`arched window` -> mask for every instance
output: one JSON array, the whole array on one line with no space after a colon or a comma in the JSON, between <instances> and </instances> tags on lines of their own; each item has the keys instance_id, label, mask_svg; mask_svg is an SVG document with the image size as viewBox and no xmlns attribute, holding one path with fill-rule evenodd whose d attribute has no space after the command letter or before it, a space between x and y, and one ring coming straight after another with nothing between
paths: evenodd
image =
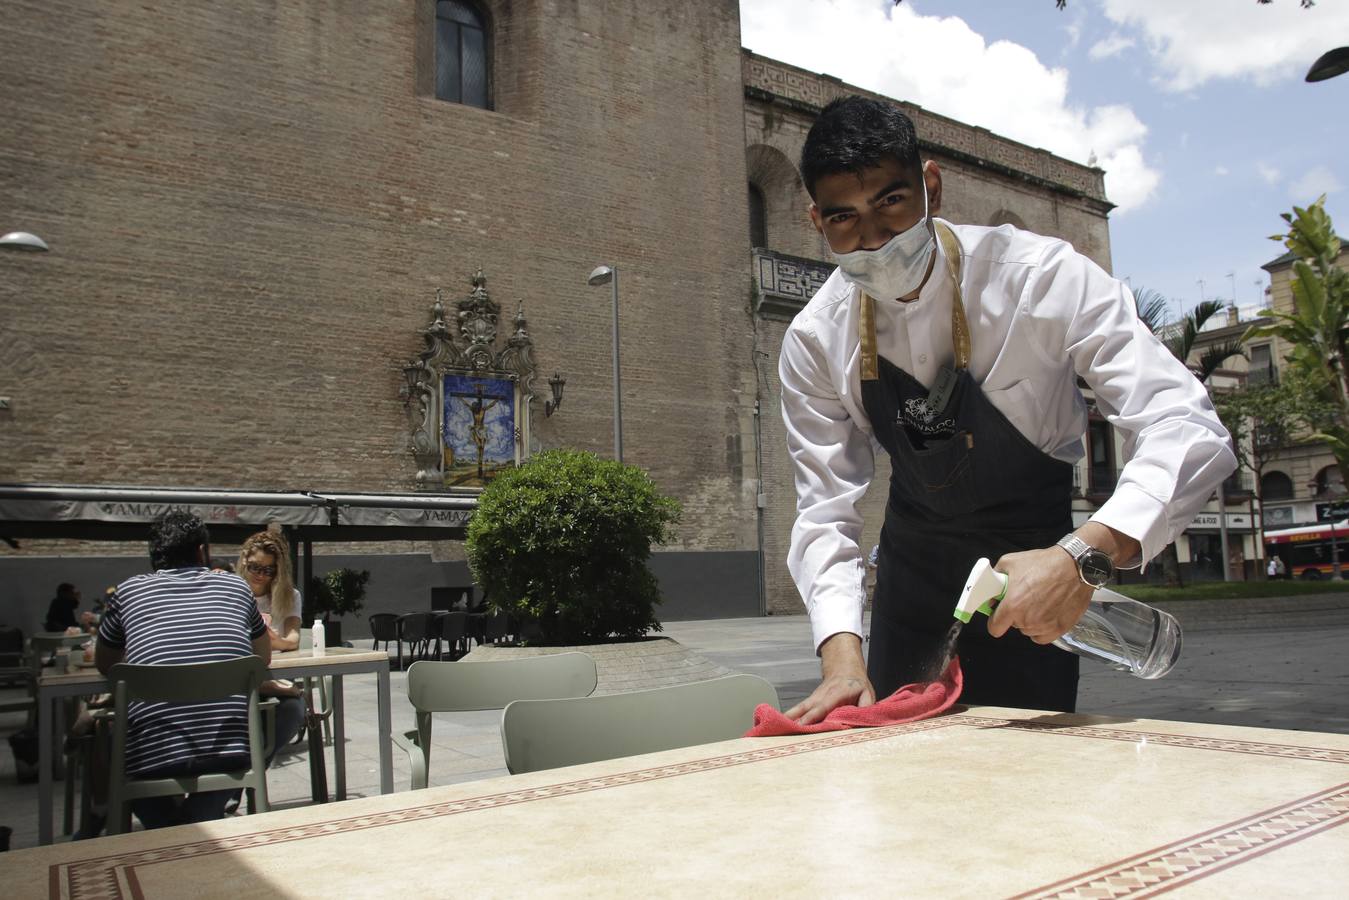
<instances>
[{"instance_id":1,"label":"arched window","mask_svg":"<svg viewBox=\"0 0 1349 900\"><path fill-rule=\"evenodd\" d=\"M1346 492L1343 477L1337 465L1331 465L1322 469L1317 473L1314 485L1315 493L1317 498L1335 498L1344 496Z\"/></svg>"},{"instance_id":2,"label":"arched window","mask_svg":"<svg viewBox=\"0 0 1349 900\"><path fill-rule=\"evenodd\" d=\"M762 191L752 181L748 186L748 194L750 241L751 247L767 247L766 202Z\"/></svg>"},{"instance_id":3,"label":"arched window","mask_svg":"<svg viewBox=\"0 0 1349 900\"><path fill-rule=\"evenodd\" d=\"M1291 478L1285 473L1277 470L1265 473L1261 479L1261 499L1266 502L1270 501L1289 500L1293 499L1294 493Z\"/></svg>"},{"instance_id":4,"label":"arched window","mask_svg":"<svg viewBox=\"0 0 1349 900\"><path fill-rule=\"evenodd\" d=\"M485 109L489 108L489 70L487 32L485 19L472 4L458 0L438 0L436 7L436 75L435 92L437 98Z\"/></svg>"}]
</instances>

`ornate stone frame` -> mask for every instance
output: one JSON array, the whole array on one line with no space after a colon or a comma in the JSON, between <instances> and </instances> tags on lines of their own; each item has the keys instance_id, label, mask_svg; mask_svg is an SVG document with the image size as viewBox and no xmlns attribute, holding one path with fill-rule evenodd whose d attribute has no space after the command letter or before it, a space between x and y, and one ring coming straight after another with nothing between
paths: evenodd
<instances>
[{"instance_id":1,"label":"ornate stone frame","mask_svg":"<svg viewBox=\"0 0 1349 900\"><path fill-rule=\"evenodd\" d=\"M479 268L472 279L472 290L455 304L455 309L448 323L440 290L431 308L431 323L421 331L427 346L405 370L408 375L407 399L412 419L411 446L417 466L416 485L424 489L444 490L443 387L445 374L514 379L516 385L515 442L517 464L528 456L531 443L530 416L534 395L533 385L537 369L522 304L512 320L515 329L500 350L496 350L500 306L489 297L484 272ZM481 488L455 488L474 492Z\"/></svg>"}]
</instances>

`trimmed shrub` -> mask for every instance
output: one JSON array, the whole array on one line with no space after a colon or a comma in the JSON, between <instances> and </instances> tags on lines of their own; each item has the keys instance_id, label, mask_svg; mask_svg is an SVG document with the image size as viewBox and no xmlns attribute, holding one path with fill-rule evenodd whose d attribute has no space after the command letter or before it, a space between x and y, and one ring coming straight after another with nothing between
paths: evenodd
<instances>
[{"instance_id":1,"label":"trimmed shrub","mask_svg":"<svg viewBox=\"0 0 1349 900\"><path fill-rule=\"evenodd\" d=\"M634 639L661 628L654 611L661 598L657 581L647 566L653 544L665 544L681 514L679 502L661 494L643 470L581 451L553 450L538 454L520 466L495 477L483 492L468 528L467 551L470 568L490 607L536 623L544 644L597 643L611 638Z\"/></svg>"}]
</instances>

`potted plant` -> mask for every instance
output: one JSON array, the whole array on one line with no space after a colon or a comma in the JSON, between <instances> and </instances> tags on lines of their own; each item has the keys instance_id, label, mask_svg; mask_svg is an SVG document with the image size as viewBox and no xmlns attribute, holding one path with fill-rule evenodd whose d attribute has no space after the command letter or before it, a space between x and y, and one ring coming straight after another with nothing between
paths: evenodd
<instances>
[{"instance_id":1,"label":"potted plant","mask_svg":"<svg viewBox=\"0 0 1349 900\"><path fill-rule=\"evenodd\" d=\"M653 544L663 544L670 538L681 511L678 501L661 494L643 469L578 451L551 449L494 478L481 495L466 536L468 561L476 583L481 586L489 606L532 624L542 644L567 645L638 639L661 627L654 613L661 598L657 581L647 566Z\"/></svg>"},{"instance_id":2,"label":"potted plant","mask_svg":"<svg viewBox=\"0 0 1349 900\"><path fill-rule=\"evenodd\" d=\"M341 568L327 572L324 576L310 578L304 604L307 610L306 623L318 618L323 619L326 646L341 646L342 642L340 617L348 613L358 615L363 608L367 584L370 578L370 571Z\"/></svg>"}]
</instances>

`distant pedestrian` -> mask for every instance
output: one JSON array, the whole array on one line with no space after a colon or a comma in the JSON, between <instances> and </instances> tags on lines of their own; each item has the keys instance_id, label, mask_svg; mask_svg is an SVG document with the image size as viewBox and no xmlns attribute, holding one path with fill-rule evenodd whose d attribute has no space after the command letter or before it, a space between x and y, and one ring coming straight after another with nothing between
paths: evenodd
<instances>
[{"instance_id":1,"label":"distant pedestrian","mask_svg":"<svg viewBox=\"0 0 1349 900\"><path fill-rule=\"evenodd\" d=\"M1274 580L1278 578L1276 561L1277 557L1271 557L1268 562L1267 567L1267 578L1270 580Z\"/></svg>"},{"instance_id":2,"label":"distant pedestrian","mask_svg":"<svg viewBox=\"0 0 1349 900\"><path fill-rule=\"evenodd\" d=\"M1275 577L1281 580L1287 578L1287 572L1285 563L1280 556L1275 556L1273 561L1275 566Z\"/></svg>"}]
</instances>

